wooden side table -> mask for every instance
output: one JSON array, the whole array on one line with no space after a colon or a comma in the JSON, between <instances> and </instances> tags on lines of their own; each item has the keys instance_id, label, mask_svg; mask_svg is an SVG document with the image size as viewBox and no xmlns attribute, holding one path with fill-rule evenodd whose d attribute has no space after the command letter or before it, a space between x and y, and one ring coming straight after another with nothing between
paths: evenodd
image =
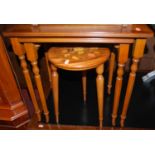
<instances>
[{"instance_id":1,"label":"wooden side table","mask_svg":"<svg viewBox=\"0 0 155 155\"><path fill-rule=\"evenodd\" d=\"M153 32L149 29L147 25L122 25L124 24L116 25L65 25L11 25L7 27L4 31L3 36L10 38L11 42L14 52L19 58L22 64L23 62L26 63L25 58L25 54L30 62L31 62L35 78L40 96L45 116L46 116L46 122L50 121L49 120L48 111L47 109L45 97L43 93L43 89L37 64L38 54L34 44L43 43L88 43L92 44L97 43L102 44L106 43L115 44L119 44L118 58L118 62L117 77L115 87L115 92L113 109L112 118L112 125L115 126L115 121L117 117L117 113L119 104L121 90L124 71L124 66L127 61L128 57L129 49L131 44L135 44L134 45L132 56L133 60L131 67L127 89L126 93L122 112L121 117L121 125L123 128L129 103L133 88L139 60L143 57L144 50L147 38L153 37ZM37 107L36 99L34 93L32 82L31 82L28 70L26 66L22 66L25 77L33 103L34 103L35 109L38 116L38 121L41 113ZM23 44L25 47L27 48L23 48Z\"/></svg>"},{"instance_id":2,"label":"wooden side table","mask_svg":"<svg viewBox=\"0 0 155 155\"><path fill-rule=\"evenodd\" d=\"M103 77L104 69L104 64L108 59L110 54L110 50L108 48L104 48L90 47L89 48L83 47L70 47L66 48L62 47L53 47L48 50L48 59L51 64L51 73L53 93L55 112L56 119L57 125L59 122L59 75L57 69L60 68L64 70L73 71L81 71L84 73L82 79L84 78L83 85L83 97L84 103L86 100L86 71L90 69L96 69L97 76L96 79L97 96L98 102L98 117L100 129L102 129L103 125L103 118L104 110L103 112L104 106L104 75Z\"/></svg>"}]
</instances>

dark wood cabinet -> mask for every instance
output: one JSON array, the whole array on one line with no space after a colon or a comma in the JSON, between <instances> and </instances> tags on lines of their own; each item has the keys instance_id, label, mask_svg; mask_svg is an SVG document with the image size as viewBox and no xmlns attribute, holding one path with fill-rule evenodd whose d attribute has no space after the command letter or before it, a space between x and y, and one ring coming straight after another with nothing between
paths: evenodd
<instances>
[{"instance_id":1,"label":"dark wood cabinet","mask_svg":"<svg viewBox=\"0 0 155 155\"><path fill-rule=\"evenodd\" d=\"M18 128L23 126L24 125L29 122L29 117L27 107L26 108L26 103L24 103L21 97L20 92L17 86L17 84L12 71L11 66L9 62L9 58L8 58L6 50L2 37L0 37L0 127L14 128Z\"/></svg>"}]
</instances>

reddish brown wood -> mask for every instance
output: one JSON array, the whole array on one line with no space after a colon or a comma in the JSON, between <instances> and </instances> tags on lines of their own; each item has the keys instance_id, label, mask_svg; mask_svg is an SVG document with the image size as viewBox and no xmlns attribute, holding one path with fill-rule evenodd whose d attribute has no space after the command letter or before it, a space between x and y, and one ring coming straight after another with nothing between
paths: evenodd
<instances>
[{"instance_id":1,"label":"reddish brown wood","mask_svg":"<svg viewBox=\"0 0 155 155\"><path fill-rule=\"evenodd\" d=\"M131 44L135 42L135 40L140 39L146 39L152 37L153 37L153 33L149 28L147 25L142 25L144 24L138 25L139 24L131 25L125 25L121 24L117 25L88 25L90 24L82 25L66 25L61 25L29 25L10 25L6 26L6 27L3 34L8 37L10 38L17 37L20 43L54 43L52 42L61 43L112 43L127 44ZM119 90L118 93L114 96L118 96L114 99L116 100L117 99L116 103L120 102L119 101L119 96L120 92ZM126 56L122 53L120 57L120 61L126 58ZM120 73L122 69L121 70L122 65L120 63L119 67ZM121 74L118 75L121 77L122 78Z\"/></svg>"},{"instance_id":2,"label":"reddish brown wood","mask_svg":"<svg viewBox=\"0 0 155 155\"><path fill-rule=\"evenodd\" d=\"M102 129L103 125L103 116L104 110L103 112L104 106L104 78L102 74L103 74L104 70L104 65L102 64L103 65L99 65L96 69L97 75L96 79L97 93L98 103L98 107L99 123L100 129Z\"/></svg>"},{"instance_id":3,"label":"reddish brown wood","mask_svg":"<svg viewBox=\"0 0 155 155\"><path fill-rule=\"evenodd\" d=\"M38 63L37 58L38 60L38 53L36 47L35 48L34 44L30 43L25 43L24 46L28 60L31 62L32 67L35 79L39 94L41 102L45 117L46 117L46 121L48 124L49 120L49 113L46 102L45 94L43 88L41 79L39 71Z\"/></svg>"},{"instance_id":4,"label":"reddish brown wood","mask_svg":"<svg viewBox=\"0 0 155 155\"><path fill-rule=\"evenodd\" d=\"M138 68L138 64L140 57L141 59L143 55L146 42L146 40L144 39L138 39L135 43L133 54L133 62L131 66L131 71L129 77L126 93L123 107L121 116L121 120L120 123L121 127L124 127L124 123L126 116L129 104L133 89L135 80L136 74Z\"/></svg>"},{"instance_id":5,"label":"reddish brown wood","mask_svg":"<svg viewBox=\"0 0 155 155\"><path fill-rule=\"evenodd\" d=\"M87 75L86 71L83 71L82 74L82 82L83 94L83 98L85 104L86 102L87 97L86 99L87 93Z\"/></svg>"},{"instance_id":6,"label":"reddish brown wood","mask_svg":"<svg viewBox=\"0 0 155 155\"><path fill-rule=\"evenodd\" d=\"M89 69L95 68L100 64L101 64L107 60L109 56L109 52L110 52L108 48L101 48L95 47L85 48L81 47L71 48L73 47L64 48L52 47L54 48L50 48L48 52L49 61L59 68L74 71L81 71ZM73 50L72 51L72 52L69 51Z\"/></svg>"},{"instance_id":7,"label":"reddish brown wood","mask_svg":"<svg viewBox=\"0 0 155 155\"><path fill-rule=\"evenodd\" d=\"M108 82L108 86L107 84L108 89L108 93L110 96L111 92L112 84L113 74L115 66L115 53L113 52L112 51L110 56L109 63L109 69Z\"/></svg>"},{"instance_id":8,"label":"reddish brown wood","mask_svg":"<svg viewBox=\"0 0 155 155\"><path fill-rule=\"evenodd\" d=\"M120 44L119 50L118 53L118 64L117 75L115 87L114 100L113 106L112 119L112 125L114 126L116 125L116 121L119 104L120 98L121 93L122 85L124 70L124 66L128 58L129 49L129 45L127 44Z\"/></svg>"},{"instance_id":9,"label":"reddish brown wood","mask_svg":"<svg viewBox=\"0 0 155 155\"><path fill-rule=\"evenodd\" d=\"M141 24L129 25L117 24L109 25L104 24L106 25L86 24L60 24L47 24L49 25L44 24L32 25L25 25L19 24L21 25L8 25L4 31L4 36L11 37L59 37L94 37L92 38L99 37L106 37L111 38L109 37L126 38L124 37L131 38L147 38L154 35L153 34L152 31L145 25Z\"/></svg>"},{"instance_id":10,"label":"reddish brown wood","mask_svg":"<svg viewBox=\"0 0 155 155\"><path fill-rule=\"evenodd\" d=\"M2 37L0 37L0 78L0 125L7 126L13 128L17 128L29 122L29 120L28 111L26 106L23 102L19 91L13 74L11 68L7 54L7 52L5 46L3 42Z\"/></svg>"},{"instance_id":11,"label":"reddish brown wood","mask_svg":"<svg viewBox=\"0 0 155 155\"><path fill-rule=\"evenodd\" d=\"M134 39L130 39L132 38L129 39L117 38L111 37L113 38L100 38L102 37L93 38L89 37L91 38L86 37L88 38L71 37L54 37L50 38L48 37L45 37L41 38L19 38L19 41L22 43L26 42L39 43L52 43L50 42L55 43L134 43Z\"/></svg>"},{"instance_id":12,"label":"reddish brown wood","mask_svg":"<svg viewBox=\"0 0 155 155\"><path fill-rule=\"evenodd\" d=\"M29 69L27 67L27 63L25 59L25 51L23 45L19 43L18 39L16 38L11 38L11 42L14 52L18 57L20 61L23 72L26 82L29 92L30 95L35 109L35 112L38 118L38 121L41 121L41 111L38 105L34 90L33 86L29 72Z\"/></svg>"},{"instance_id":13,"label":"reddish brown wood","mask_svg":"<svg viewBox=\"0 0 155 155\"><path fill-rule=\"evenodd\" d=\"M53 47L48 50L48 59L51 63L52 79L53 93L55 110L56 120L57 124L59 121L59 100L58 77L57 68L61 68L66 70L77 71L87 71L85 70L96 68L97 76L96 80L97 90L98 107L99 119L99 125L101 129L103 125L103 117L104 93L104 78L102 74L103 74L104 70L104 63L108 60L110 53L109 49L105 48L98 48L94 47L92 48L74 47L63 48L57 47ZM85 102L86 92L86 78L83 83L84 85L84 100ZM84 79L86 75L84 74Z\"/></svg>"}]
</instances>

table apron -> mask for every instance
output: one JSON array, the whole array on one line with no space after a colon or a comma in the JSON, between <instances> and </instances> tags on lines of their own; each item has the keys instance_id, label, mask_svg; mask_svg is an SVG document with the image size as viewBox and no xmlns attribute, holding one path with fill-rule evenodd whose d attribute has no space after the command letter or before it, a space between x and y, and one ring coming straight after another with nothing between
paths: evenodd
<instances>
[{"instance_id":1,"label":"table apron","mask_svg":"<svg viewBox=\"0 0 155 155\"><path fill-rule=\"evenodd\" d=\"M135 39L121 38L18 38L18 41L22 43L30 42L33 43L128 43L130 44L135 42Z\"/></svg>"}]
</instances>

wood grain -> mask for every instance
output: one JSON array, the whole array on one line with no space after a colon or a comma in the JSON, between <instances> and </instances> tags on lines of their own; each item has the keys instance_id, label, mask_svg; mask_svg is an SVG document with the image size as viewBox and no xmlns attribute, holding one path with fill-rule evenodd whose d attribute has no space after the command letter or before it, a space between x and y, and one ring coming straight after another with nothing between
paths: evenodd
<instances>
[{"instance_id":1,"label":"wood grain","mask_svg":"<svg viewBox=\"0 0 155 155\"><path fill-rule=\"evenodd\" d=\"M38 66L37 63L38 55L37 51L35 47L32 43L25 43L24 45L26 52L27 58L31 63L32 66L35 79L39 94L42 105L42 106L44 113L44 114L46 118L46 121L48 124L49 120L49 112L47 106L44 92L41 79Z\"/></svg>"},{"instance_id":2,"label":"wood grain","mask_svg":"<svg viewBox=\"0 0 155 155\"><path fill-rule=\"evenodd\" d=\"M57 68L53 65L51 65L52 74L51 78L52 76L52 82L53 92L52 90L53 94L54 106L56 121L56 123L59 124L59 76L57 70Z\"/></svg>"},{"instance_id":3,"label":"wood grain","mask_svg":"<svg viewBox=\"0 0 155 155\"><path fill-rule=\"evenodd\" d=\"M102 43L107 43L130 44L134 43L136 40L141 39L146 39L152 37L153 37L153 33L147 25L142 24L122 25L124 24L112 25L92 25L88 24L84 25L80 24L76 25L73 24L69 25L70 24L40 25L40 24L36 26L32 25L7 25L4 30L3 33L4 36L10 38L18 38L18 42L23 43L91 43L91 47L93 44ZM122 65L124 65L126 61L122 63L123 59L126 58L126 54L122 52L119 57L118 77L117 81L118 87L121 85L118 81L122 78L122 74L124 73L121 73L123 69ZM138 55L139 56L143 56L143 51L140 50L141 48L137 50L135 50L133 58L135 59L139 59ZM117 103L119 102L118 97L119 99L119 93L117 93L115 98ZM17 45L16 49L17 51L19 47ZM115 93L116 91L116 84L115 86ZM135 47L138 48L140 47Z\"/></svg>"},{"instance_id":4,"label":"wood grain","mask_svg":"<svg viewBox=\"0 0 155 155\"><path fill-rule=\"evenodd\" d=\"M38 119L38 121L41 121L41 114L40 109L38 105L34 90L33 86L29 72L28 68L27 67L27 63L25 59L25 51L23 47L24 46L19 43L17 38L13 38L12 37L11 42L14 52L18 57L20 61L22 69L26 82L30 96L31 96L32 102L34 106L35 110L35 114L37 115Z\"/></svg>"},{"instance_id":5,"label":"wood grain","mask_svg":"<svg viewBox=\"0 0 155 155\"><path fill-rule=\"evenodd\" d=\"M17 128L24 125L28 123L29 121L28 108L27 110L26 104L22 99L20 94L20 90L18 88L12 69L5 45L3 41L3 38L0 36L0 78L0 124L4 126L8 126L13 128Z\"/></svg>"},{"instance_id":6,"label":"wood grain","mask_svg":"<svg viewBox=\"0 0 155 155\"><path fill-rule=\"evenodd\" d=\"M146 42L146 40L144 39L138 39L137 41L136 39L135 45L133 51L133 62L131 66L131 71L129 77L126 93L124 102L121 116L121 120L120 123L121 127L124 127L124 123L126 116L129 104L133 89L135 81L136 73L136 72L138 68L138 64L140 57L141 59L143 55Z\"/></svg>"},{"instance_id":7,"label":"wood grain","mask_svg":"<svg viewBox=\"0 0 155 155\"><path fill-rule=\"evenodd\" d=\"M75 48L71 47L65 48L57 47L55 48L50 48L48 51L48 55L49 61L55 65L56 67L67 70L76 71L81 71L89 69L95 68L100 64L104 62L109 58L110 50L107 48L90 47L90 48L77 47Z\"/></svg>"},{"instance_id":8,"label":"wood grain","mask_svg":"<svg viewBox=\"0 0 155 155\"><path fill-rule=\"evenodd\" d=\"M95 38L98 37L103 38L108 37L108 38L112 37L121 38L148 38L152 36L153 36L153 32L149 29L147 25L141 24L134 24L130 25L126 24L127 25L119 24L99 24L101 25L93 24L47 24L49 25L43 24L39 24L36 26L28 24L30 25L25 25L19 24L21 25L8 25L5 29L3 33L4 36L11 37L59 37L91 37Z\"/></svg>"},{"instance_id":9,"label":"wood grain","mask_svg":"<svg viewBox=\"0 0 155 155\"><path fill-rule=\"evenodd\" d=\"M99 119L99 123L100 129L102 129L103 123L103 112L104 98L104 78L102 74L103 74L104 70L104 66L103 64L101 65L96 68L97 76L96 80L97 90L98 105Z\"/></svg>"},{"instance_id":10,"label":"wood grain","mask_svg":"<svg viewBox=\"0 0 155 155\"><path fill-rule=\"evenodd\" d=\"M111 55L109 61L109 68L108 81L108 86L107 84L108 89L108 93L110 96L111 92L112 84L113 74L115 66L115 53L113 52L111 52Z\"/></svg>"},{"instance_id":11,"label":"wood grain","mask_svg":"<svg viewBox=\"0 0 155 155\"><path fill-rule=\"evenodd\" d=\"M52 83L51 76L51 71L49 65L48 57L48 53L46 51L45 53L45 57L46 63L48 74L49 81L51 85L51 90L52 88L52 84L51 81Z\"/></svg>"},{"instance_id":12,"label":"wood grain","mask_svg":"<svg viewBox=\"0 0 155 155\"><path fill-rule=\"evenodd\" d=\"M124 67L125 63L126 62L128 58L129 48L129 44L120 44L120 45L118 53L118 63L117 76L115 86L114 98L113 105L112 120L112 125L114 126L116 125L116 121L118 109L120 100L121 91L122 87L122 83L124 71Z\"/></svg>"},{"instance_id":13,"label":"wood grain","mask_svg":"<svg viewBox=\"0 0 155 155\"><path fill-rule=\"evenodd\" d=\"M87 75L86 71L83 71L82 74L82 81L83 95L83 99L85 104L86 102L87 97L86 99L87 92L87 88L86 90L87 86L87 78L86 73Z\"/></svg>"},{"instance_id":14,"label":"wood grain","mask_svg":"<svg viewBox=\"0 0 155 155\"><path fill-rule=\"evenodd\" d=\"M83 86L83 90L84 102L86 99L86 70L96 68L97 76L96 80L97 88L98 105L99 119L99 125L101 129L103 125L103 114L104 94L104 77L103 79L104 64L108 59L110 54L110 50L106 48L99 48L93 47L89 48L79 47L69 47L65 48L55 47L54 48L50 48L48 51L48 59L51 63L52 80L53 90L54 103L55 109L56 121L58 124L59 117L58 119L59 114L58 109L59 100L58 102L59 97L58 93L58 77L57 68L61 68L66 70L77 71L83 71L82 80Z\"/></svg>"}]
</instances>

